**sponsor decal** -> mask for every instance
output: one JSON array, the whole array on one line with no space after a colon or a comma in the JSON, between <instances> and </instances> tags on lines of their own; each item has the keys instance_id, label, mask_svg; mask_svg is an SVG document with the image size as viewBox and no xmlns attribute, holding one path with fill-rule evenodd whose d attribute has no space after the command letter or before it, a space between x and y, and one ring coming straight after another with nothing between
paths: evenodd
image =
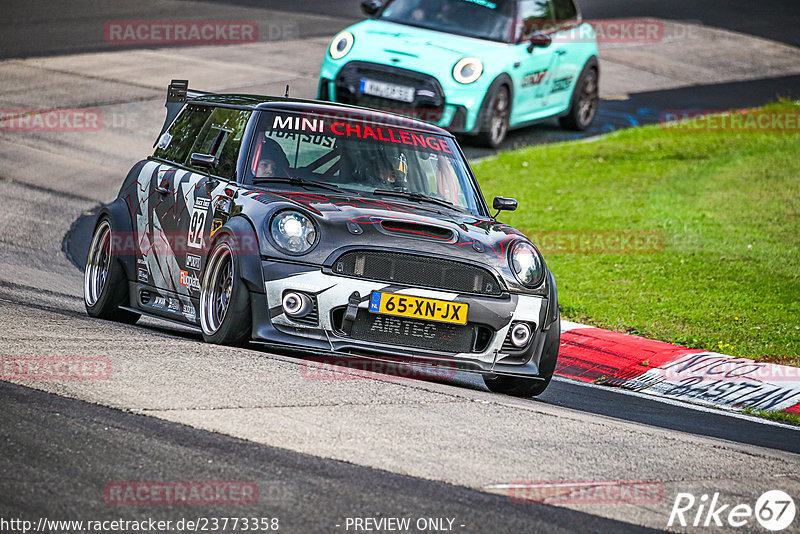
<instances>
[{"instance_id":1,"label":"sponsor decal","mask_svg":"<svg viewBox=\"0 0 800 534\"><path fill-rule=\"evenodd\" d=\"M180 482L142 481L130 482L125 481L107 483L104 488L104 501L110 505L129 505L133 506L150 505L161 505L170 506L179 505L198 506L221 505L251 505L258 502L259 493L257 484L252 482L196 482L192 481Z\"/></svg>"},{"instance_id":2,"label":"sponsor decal","mask_svg":"<svg viewBox=\"0 0 800 534\"><path fill-rule=\"evenodd\" d=\"M199 278L194 274L186 271L180 270L179 281L180 285L188 288L193 291L200 291L200 282Z\"/></svg>"},{"instance_id":3,"label":"sponsor decal","mask_svg":"<svg viewBox=\"0 0 800 534\"><path fill-rule=\"evenodd\" d=\"M167 298L159 296L153 300L152 307L161 309L165 311L169 311L177 313L181 313L181 305L179 300L171 298Z\"/></svg>"},{"instance_id":4,"label":"sponsor decal","mask_svg":"<svg viewBox=\"0 0 800 534\"><path fill-rule=\"evenodd\" d=\"M198 249L203 249L203 237L208 208L210 205L210 199L206 198L197 198L194 204L194 208L190 222L187 239L187 247Z\"/></svg>"},{"instance_id":5,"label":"sponsor decal","mask_svg":"<svg viewBox=\"0 0 800 534\"><path fill-rule=\"evenodd\" d=\"M553 87L551 93L556 93L566 91L571 85L573 77L571 76L566 76L553 81Z\"/></svg>"},{"instance_id":6,"label":"sponsor decal","mask_svg":"<svg viewBox=\"0 0 800 534\"><path fill-rule=\"evenodd\" d=\"M196 310L193 305L189 304L184 304L182 310L183 308L183 315L189 320L193 321L197 318L197 314Z\"/></svg>"},{"instance_id":7,"label":"sponsor decal","mask_svg":"<svg viewBox=\"0 0 800 534\"><path fill-rule=\"evenodd\" d=\"M400 144L448 154L454 153L447 138L439 137L388 126L363 123L352 123L334 118L327 120L321 117L313 118L306 116L287 116L275 115L273 122L273 131L294 131L324 134L328 136L353 138L380 142Z\"/></svg>"},{"instance_id":8,"label":"sponsor decal","mask_svg":"<svg viewBox=\"0 0 800 534\"><path fill-rule=\"evenodd\" d=\"M539 85L544 79L548 71L546 68L545 70L537 71L526 75L523 79L522 83L522 87L529 87Z\"/></svg>"},{"instance_id":9,"label":"sponsor decal","mask_svg":"<svg viewBox=\"0 0 800 534\"><path fill-rule=\"evenodd\" d=\"M212 224L210 236L213 237L216 232L223 226L223 222L222 219L216 218L212 219ZM198 269L199 271L199 266Z\"/></svg>"},{"instance_id":10,"label":"sponsor decal","mask_svg":"<svg viewBox=\"0 0 800 534\"><path fill-rule=\"evenodd\" d=\"M139 282L143 283L147 283L149 280L149 269L147 263L144 259L137 259L137 277Z\"/></svg>"},{"instance_id":11,"label":"sponsor decal","mask_svg":"<svg viewBox=\"0 0 800 534\"><path fill-rule=\"evenodd\" d=\"M311 119L307 117L293 116L284 117L280 115L275 115L272 130L286 130L303 131L323 133L325 132L325 124L324 119L318 118Z\"/></svg>"},{"instance_id":12,"label":"sponsor decal","mask_svg":"<svg viewBox=\"0 0 800 534\"><path fill-rule=\"evenodd\" d=\"M201 257L193 254L186 254L186 267L191 270L200 271L201 269ZM213 236L213 231L212 234Z\"/></svg>"}]
</instances>

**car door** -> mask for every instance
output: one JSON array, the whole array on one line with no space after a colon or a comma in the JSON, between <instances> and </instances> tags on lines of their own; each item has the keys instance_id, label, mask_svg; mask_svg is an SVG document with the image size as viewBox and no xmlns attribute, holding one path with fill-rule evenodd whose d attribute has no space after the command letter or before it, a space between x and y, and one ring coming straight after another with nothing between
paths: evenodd
<instances>
[{"instance_id":1,"label":"car door","mask_svg":"<svg viewBox=\"0 0 800 534\"><path fill-rule=\"evenodd\" d=\"M556 28L552 35L555 51L558 57L558 64L551 83L549 102L553 107L564 109L568 107L573 90L582 69L582 51L585 37L580 30L581 20L579 10L573 0L552 0L557 23Z\"/></svg>"},{"instance_id":2,"label":"car door","mask_svg":"<svg viewBox=\"0 0 800 534\"><path fill-rule=\"evenodd\" d=\"M192 301L191 305L195 310L199 302L201 277L211 238L216 231L225 221L224 207L228 202L219 202L220 193L214 193L227 188L219 185L236 181L236 173L239 151L252 111L227 108L215 108L198 135L186 159L185 166L191 170L175 174L174 191L176 204L175 208L176 218L169 220L176 226L171 230L180 246L174 249L177 268L170 271L172 286L177 293L184 307L191 313L186 297ZM201 164L198 158L193 161L192 155L199 155L215 162L211 165Z\"/></svg>"},{"instance_id":3,"label":"car door","mask_svg":"<svg viewBox=\"0 0 800 534\"><path fill-rule=\"evenodd\" d=\"M552 81L557 73L560 54L555 53L555 43L547 47L536 47L530 50L530 38L534 33L539 32L551 34L555 29L555 17L553 4L548 0L520 0L518 8L517 25L517 43L514 47L514 74L515 92L512 111L512 123L526 122L547 115L547 111L550 107L550 97Z\"/></svg>"},{"instance_id":4,"label":"car door","mask_svg":"<svg viewBox=\"0 0 800 534\"><path fill-rule=\"evenodd\" d=\"M180 300L176 282L180 277L182 254L186 247L185 238L177 233L179 212L183 206L178 194L179 184L193 173L185 168L184 163L191 154L191 150L214 109L207 106L187 105L158 143L151 162L146 165L147 172L140 177L139 190L140 209L135 221L138 241L137 274L139 283L157 289L157 294L142 304L154 312L193 320L188 297Z\"/></svg>"}]
</instances>

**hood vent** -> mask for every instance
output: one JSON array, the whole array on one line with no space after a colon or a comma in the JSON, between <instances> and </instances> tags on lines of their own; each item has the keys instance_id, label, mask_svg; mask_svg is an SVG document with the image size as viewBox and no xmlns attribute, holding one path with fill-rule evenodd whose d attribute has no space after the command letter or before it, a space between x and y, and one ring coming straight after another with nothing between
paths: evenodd
<instances>
[{"instance_id":1,"label":"hood vent","mask_svg":"<svg viewBox=\"0 0 800 534\"><path fill-rule=\"evenodd\" d=\"M432 225L416 223L407 221L391 220L383 220L381 224L382 229L391 234L407 237L412 237L440 241L453 241L455 237L454 231L448 228Z\"/></svg>"}]
</instances>

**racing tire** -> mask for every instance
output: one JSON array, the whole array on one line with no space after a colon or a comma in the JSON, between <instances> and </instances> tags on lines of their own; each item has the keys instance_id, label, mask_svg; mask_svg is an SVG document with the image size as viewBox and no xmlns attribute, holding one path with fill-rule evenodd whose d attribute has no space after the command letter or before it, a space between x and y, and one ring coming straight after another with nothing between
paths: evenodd
<instances>
[{"instance_id":1,"label":"racing tire","mask_svg":"<svg viewBox=\"0 0 800 534\"><path fill-rule=\"evenodd\" d=\"M541 395L549 385L553 377L556 365L560 343L560 320L556 319L547 334L542 353L542 357L539 368L540 375L544 380L536 380L528 378L497 375L483 375L483 379L486 386L490 391L517 397L533 397Z\"/></svg>"},{"instance_id":2,"label":"racing tire","mask_svg":"<svg viewBox=\"0 0 800 534\"><path fill-rule=\"evenodd\" d=\"M90 317L99 318L130 324L136 323L141 315L118 307L129 304L129 292L128 281L123 267L113 249L113 229L110 217L104 216L97 223L90 246L84 277L84 302L87 313Z\"/></svg>"},{"instance_id":3,"label":"racing tire","mask_svg":"<svg viewBox=\"0 0 800 534\"><path fill-rule=\"evenodd\" d=\"M559 118L559 122L561 127L568 130L579 131L584 131L590 127L596 116L599 102L599 77L597 67L587 65L584 69L579 78L573 91L569 110L567 114Z\"/></svg>"},{"instance_id":4,"label":"racing tire","mask_svg":"<svg viewBox=\"0 0 800 534\"><path fill-rule=\"evenodd\" d=\"M231 234L225 233L214 243L201 284L200 307L200 321L204 340L210 343L222 345L241 346L246 345L251 336L252 320L250 295L245 283L241 277L240 259L234 251L238 250L235 239Z\"/></svg>"},{"instance_id":5,"label":"racing tire","mask_svg":"<svg viewBox=\"0 0 800 534\"><path fill-rule=\"evenodd\" d=\"M477 144L489 148L497 148L505 139L509 129L511 106L511 94L509 88L504 84L500 84L489 90L485 105L480 117L480 127L479 132L476 137Z\"/></svg>"}]
</instances>

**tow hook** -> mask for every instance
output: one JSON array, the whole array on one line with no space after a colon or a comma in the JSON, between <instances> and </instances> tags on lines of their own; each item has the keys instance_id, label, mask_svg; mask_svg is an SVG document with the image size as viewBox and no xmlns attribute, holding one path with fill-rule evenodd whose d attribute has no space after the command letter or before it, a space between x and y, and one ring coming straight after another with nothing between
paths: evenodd
<instances>
[{"instance_id":1,"label":"tow hook","mask_svg":"<svg viewBox=\"0 0 800 534\"><path fill-rule=\"evenodd\" d=\"M356 319L359 305L361 301L360 293L356 291L351 294L348 300L348 305L343 319L342 330L350 336L353 325Z\"/></svg>"}]
</instances>

